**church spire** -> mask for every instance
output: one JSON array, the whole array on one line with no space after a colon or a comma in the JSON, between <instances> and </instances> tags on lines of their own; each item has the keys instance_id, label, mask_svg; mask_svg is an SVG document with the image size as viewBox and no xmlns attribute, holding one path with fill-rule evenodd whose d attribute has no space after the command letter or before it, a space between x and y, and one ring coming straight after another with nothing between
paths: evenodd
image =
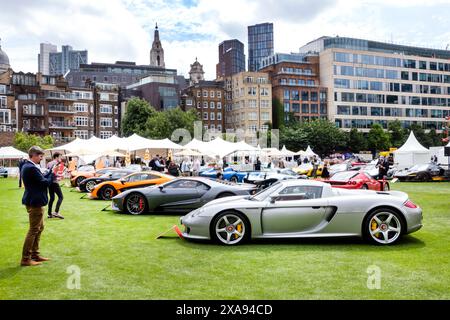
<instances>
[{"instance_id":1,"label":"church spire","mask_svg":"<svg viewBox=\"0 0 450 320\"><path fill-rule=\"evenodd\" d=\"M159 32L157 23L156 22L154 34L154 38L151 51L150 52L150 65L153 66L165 68L164 55L164 50L163 50L159 36Z\"/></svg>"}]
</instances>

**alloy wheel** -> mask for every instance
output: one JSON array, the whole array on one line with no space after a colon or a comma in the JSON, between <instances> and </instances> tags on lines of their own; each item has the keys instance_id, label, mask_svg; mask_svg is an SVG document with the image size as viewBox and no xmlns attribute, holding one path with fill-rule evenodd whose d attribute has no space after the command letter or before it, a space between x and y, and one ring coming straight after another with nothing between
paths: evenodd
<instances>
[{"instance_id":1,"label":"alloy wheel","mask_svg":"<svg viewBox=\"0 0 450 320\"><path fill-rule=\"evenodd\" d=\"M218 219L215 225L215 232L218 239L223 243L229 245L238 244L243 238L244 240L246 230L244 221L241 218L234 214L226 214Z\"/></svg>"},{"instance_id":2,"label":"alloy wheel","mask_svg":"<svg viewBox=\"0 0 450 320\"><path fill-rule=\"evenodd\" d=\"M369 233L373 240L381 244L389 244L395 242L401 234L401 224L399 219L393 213L389 212L379 212L372 217L369 224Z\"/></svg>"}]
</instances>

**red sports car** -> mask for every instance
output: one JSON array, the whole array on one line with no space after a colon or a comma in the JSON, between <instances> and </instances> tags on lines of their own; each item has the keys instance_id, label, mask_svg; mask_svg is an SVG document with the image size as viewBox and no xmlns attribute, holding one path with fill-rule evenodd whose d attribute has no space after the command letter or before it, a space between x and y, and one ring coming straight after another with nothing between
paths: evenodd
<instances>
[{"instance_id":1,"label":"red sports car","mask_svg":"<svg viewBox=\"0 0 450 320\"><path fill-rule=\"evenodd\" d=\"M364 172L352 171L345 171L336 173L328 180L323 180L323 182L330 183L333 187L349 189L363 189L379 191L389 191L390 189L389 183L385 180L377 180L373 178L368 174Z\"/></svg>"}]
</instances>

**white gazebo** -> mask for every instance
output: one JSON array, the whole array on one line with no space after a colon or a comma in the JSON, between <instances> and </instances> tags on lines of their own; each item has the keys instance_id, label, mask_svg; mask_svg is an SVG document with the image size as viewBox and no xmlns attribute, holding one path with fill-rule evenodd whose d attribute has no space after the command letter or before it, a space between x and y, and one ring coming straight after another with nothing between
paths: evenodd
<instances>
[{"instance_id":1,"label":"white gazebo","mask_svg":"<svg viewBox=\"0 0 450 320\"><path fill-rule=\"evenodd\" d=\"M393 152L394 154L394 161L397 165L398 169L402 169L409 168L414 165L419 164L430 163L430 151L419 143L414 134L412 130L407 140L400 148Z\"/></svg>"}]
</instances>

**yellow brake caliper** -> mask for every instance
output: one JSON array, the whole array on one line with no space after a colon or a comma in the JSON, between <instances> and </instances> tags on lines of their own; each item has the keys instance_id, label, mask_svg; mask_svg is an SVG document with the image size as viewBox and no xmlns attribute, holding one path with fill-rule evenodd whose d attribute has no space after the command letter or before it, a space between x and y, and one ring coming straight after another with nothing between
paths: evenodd
<instances>
[{"instance_id":1,"label":"yellow brake caliper","mask_svg":"<svg viewBox=\"0 0 450 320\"><path fill-rule=\"evenodd\" d=\"M236 227L236 229L240 234L242 231L242 224L238 224ZM235 235L235 239L237 239L239 236L237 234L233 234Z\"/></svg>"},{"instance_id":2,"label":"yellow brake caliper","mask_svg":"<svg viewBox=\"0 0 450 320\"><path fill-rule=\"evenodd\" d=\"M373 231L377 229L378 225L376 222L377 221L372 221L371 226L371 230ZM378 239L380 237L380 233L378 233L375 235Z\"/></svg>"}]
</instances>

